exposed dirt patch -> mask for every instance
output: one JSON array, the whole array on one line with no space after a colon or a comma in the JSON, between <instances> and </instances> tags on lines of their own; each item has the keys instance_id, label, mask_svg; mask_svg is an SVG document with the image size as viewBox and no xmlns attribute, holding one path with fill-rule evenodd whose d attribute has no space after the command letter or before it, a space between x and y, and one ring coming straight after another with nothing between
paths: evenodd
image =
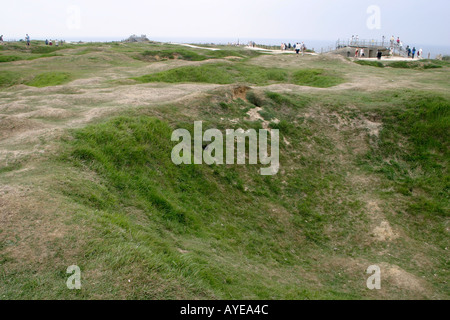
<instances>
[{"instance_id":1,"label":"exposed dirt patch","mask_svg":"<svg viewBox=\"0 0 450 320\"><path fill-rule=\"evenodd\" d=\"M239 98L245 101L247 101L247 100L246 96L248 91L252 89L251 88L247 86L238 86L233 88L233 100Z\"/></svg>"},{"instance_id":2,"label":"exposed dirt patch","mask_svg":"<svg viewBox=\"0 0 450 320\"><path fill-rule=\"evenodd\" d=\"M19 117L28 118L45 118L51 120L58 120L68 118L74 116L74 113L65 109L58 108L54 108L48 107L50 108L41 108L37 110L19 115Z\"/></svg>"},{"instance_id":3,"label":"exposed dirt patch","mask_svg":"<svg viewBox=\"0 0 450 320\"><path fill-rule=\"evenodd\" d=\"M373 233L377 241L387 241L396 239L398 236L392 229L388 221L387 220L383 220L379 226L378 226L373 229Z\"/></svg>"},{"instance_id":4,"label":"exposed dirt patch","mask_svg":"<svg viewBox=\"0 0 450 320\"><path fill-rule=\"evenodd\" d=\"M373 198L367 202L367 213L371 221L371 225L375 225L372 230L372 235L376 241L391 241L397 239L400 235L394 231L389 223L385 218L383 213L379 206L379 202Z\"/></svg>"},{"instance_id":5,"label":"exposed dirt patch","mask_svg":"<svg viewBox=\"0 0 450 320\"><path fill-rule=\"evenodd\" d=\"M384 277L388 283L396 287L418 294L424 294L428 292L428 285L426 281L410 273L395 265L391 265L387 263L381 263L380 266L382 280Z\"/></svg>"}]
</instances>

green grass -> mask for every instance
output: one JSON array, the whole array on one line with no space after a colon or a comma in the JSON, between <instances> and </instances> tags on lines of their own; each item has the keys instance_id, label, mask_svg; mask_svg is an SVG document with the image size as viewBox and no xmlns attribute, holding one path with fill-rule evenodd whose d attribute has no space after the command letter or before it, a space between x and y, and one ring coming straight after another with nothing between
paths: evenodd
<instances>
[{"instance_id":1,"label":"green grass","mask_svg":"<svg viewBox=\"0 0 450 320\"><path fill-rule=\"evenodd\" d=\"M286 298L303 298L328 295L306 287L298 290L299 281L270 281L257 275L262 272L265 261L270 261L281 273L294 272L300 254L305 259L311 259L301 254L305 247L296 247L295 228L304 228L306 237L311 245L324 244L330 241L322 233L329 218L317 212L314 201L297 205L297 200L283 204L293 212L292 227L284 230L271 222L274 218L267 214L265 206L276 199L281 191L278 177L264 178L258 174L257 168L212 167L204 166L176 166L171 162L170 153L173 144L167 143L173 130L166 122L143 116L123 116L106 122L75 131L73 140L67 141L70 147L60 161L95 171L99 176L102 182L65 183L63 189L65 194L81 205L96 211L95 215L102 221L103 244L94 244L98 253L112 250L117 257L124 260L131 259L150 266L159 277L172 279L200 292L213 292L215 297ZM301 180L313 178L315 170L294 174L296 187L292 186L285 194L295 194L305 187ZM304 191L314 199L316 188L327 188L337 177L330 171L312 188ZM118 228L132 234L133 242L122 239L119 247L117 235L109 231ZM192 253L185 257L176 250L176 245ZM135 208L141 217L128 214L126 208ZM241 269L246 260L254 267L248 270ZM140 243L140 250L133 246L134 240ZM246 172L249 177L245 179L240 176ZM246 193L245 186L254 190ZM211 247L220 254L211 253ZM328 292L329 297L336 296Z\"/></svg>"},{"instance_id":2,"label":"green grass","mask_svg":"<svg viewBox=\"0 0 450 320\"><path fill-rule=\"evenodd\" d=\"M406 104L406 111L393 110L385 112L385 127L381 135L379 145L368 154L368 158L375 163L376 171L384 174L389 179L395 182L396 190L410 197L408 213L427 216L431 218L438 216L448 216L450 207L450 174L449 170L450 146L448 138L450 134L450 100L438 96L418 94ZM408 142L400 146L398 142L401 136L408 137ZM422 196L412 197L416 193Z\"/></svg>"},{"instance_id":3,"label":"green grass","mask_svg":"<svg viewBox=\"0 0 450 320\"><path fill-rule=\"evenodd\" d=\"M316 87L325 88L335 86L344 82L343 78L328 71L321 69L303 69L305 70L300 70L293 73L293 83L300 85Z\"/></svg>"},{"instance_id":4,"label":"green grass","mask_svg":"<svg viewBox=\"0 0 450 320\"><path fill-rule=\"evenodd\" d=\"M266 68L241 64L221 63L212 63L194 67L189 66L177 68L155 74L151 74L133 79L143 83L154 82L165 82L169 83L188 82L213 83L222 84L228 84L240 82L245 83L249 83L261 85L271 82L276 82L285 80L289 76L287 72L281 69L273 68Z\"/></svg>"},{"instance_id":5,"label":"green grass","mask_svg":"<svg viewBox=\"0 0 450 320\"><path fill-rule=\"evenodd\" d=\"M52 53L54 52L62 49L62 47L50 46L32 46L30 50L32 54L45 54Z\"/></svg>"},{"instance_id":6,"label":"green grass","mask_svg":"<svg viewBox=\"0 0 450 320\"><path fill-rule=\"evenodd\" d=\"M373 61L363 60L359 60L354 63L365 66L369 66L383 68L385 67L383 63L379 61Z\"/></svg>"},{"instance_id":7,"label":"green grass","mask_svg":"<svg viewBox=\"0 0 450 320\"><path fill-rule=\"evenodd\" d=\"M32 56L27 58L27 60L36 60L36 59L52 57L62 56L62 55L54 53L49 53L47 54L34 55Z\"/></svg>"},{"instance_id":8,"label":"green grass","mask_svg":"<svg viewBox=\"0 0 450 320\"><path fill-rule=\"evenodd\" d=\"M178 58L183 60L194 61L200 61L205 60L208 58L193 51L183 50L169 50L153 51L149 51L147 50L142 53L143 60L150 58L156 59L157 56L160 59L173 59Z\"/></svg>"},{"instance_id":9,"label":"green grass","mask_svg":"<svg viewBox=\"0 0 450 320\"><path fill-rule=\"evenodd\" d=\"M71 77L70 73L64 72L46 72L37 75L31 80L25 83L28 84L26 85L37 87L41 87L54 86L64 84L70 81Z\"/></svg>"},{"instance_id":10,"label":"green grass","mask_svg":"<svg viewBox=\"0 0 450 320\"><path fill-rule=\"evenodd\" d=\"M431 60L426 60L424 61L398 61L387 63L386 66L393 68L414 69L431 69L442 68L442 65L438 64Z\"/></svg>"},{"instance_id":11,"label":"green grass","mask_svg":"<svg viewBox=\"0 0 450 320\"><path fill-rule=\"evenodd\" d=\"M188 49L178 46L171 45L161 47L161 45L151 45L150 50L146 50L132 57L136 58L136 59L148 62L162 60L179 59L189 61L202 61L210 59L219 59L227 57L248 58L259 56L261 53L248 50L236 50L224 49L215 51L203 49Z\"/></svg>"},{"instance_id":12,"label":"green grass","mask_svg":"<svg viewBox=\"0 0 450 320\"><path fill-rule=\"evenodd\" d=\"M19 84L22 82L22 78L21 77L17 72L9 71L0 71L0 88L5 87L9 87L13 85Z\"/></svg>"},{"instance_id":13,"label":"green grass","mask_svg":"<svg viewBox=\"0 0 450 320\"><path fill-rule=\"evenodd\" d=\"M0 63L3 62L9 62L22 60L22 58L18 56L14 56L0 55Z\"/></svg>"},{"instance_id":14,"label":"green grass","mask_svg":"<svg viewBox=\"0 0 450 320\"><path fill-rule=\"evenodd\" d=\"M321 69L309 69L297 70L291 74L289 71L278 68L267 68L239 63L213 63L194 67L182 67L169 70L154 74L145 75L134 79L142 83L155 82L165 82L169 83L188 82L213 83L222 84L243 83L263 85L275 82L282 83L292 83L300 85L325 88L334 86L344 82L343 78L334 74Z\"/></svg>"}]
</instances>

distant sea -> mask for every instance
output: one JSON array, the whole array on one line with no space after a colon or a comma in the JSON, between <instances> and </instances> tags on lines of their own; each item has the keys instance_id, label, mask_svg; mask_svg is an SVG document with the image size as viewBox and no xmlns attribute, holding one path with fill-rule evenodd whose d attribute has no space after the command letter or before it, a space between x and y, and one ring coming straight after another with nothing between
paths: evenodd
<instances>
[{"instance_id":1,"label":"distant sea","mask_svg":"<svg viewBox=\"0 0 450 320\"><path fill-rule=\"evenodd\" d=\"M293 44L297 42L304 42L308 49L313 49L317 52L333 50L337 40L319 40L297 39L293 39L281 38L277 39L261 38L211 38L207 37L203 38L189 37L156 37L148 36L148 39L159 42L199 44L225 44L234 43L247 44L251 41L253 41L257 44L278 46L282 43L289 43ZM432 59L439 55L450 55L450 46L436 45L430 45L410 43L405 42L404 46L409 45L416 48L418 50L422 48L426 58L429 52ZM105 42L120 41L125 39L128 37L85 37L75 38L71 37L64 40L74 42L82 41L85 42Z\"/></svg>"}]
</instances>

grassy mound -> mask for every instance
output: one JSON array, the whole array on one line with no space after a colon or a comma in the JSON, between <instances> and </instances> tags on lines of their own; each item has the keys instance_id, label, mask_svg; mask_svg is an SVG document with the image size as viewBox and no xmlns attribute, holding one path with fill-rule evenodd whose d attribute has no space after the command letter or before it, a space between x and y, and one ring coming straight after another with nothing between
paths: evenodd
<instances>
[{"instance_id":1,"label":"grassy mound","mask_svg":"<svg viewBox=\"0 0 450 320\"><path fill-rule=\"evenodd\" d=\"M163 60L178 59L190 61L202 61L210 59L217 59L234 56L232 57L246 58L253 57L261 55L261 53L248 50L214 50L216 51L201 49L196 49L196 51L178 47L175 48L161 49L146 50L134 57L139 60L146 61L154 61Z\"/></svg>"},{"instance_id":2,"label":"grassy mound","mask_svg":"<svg viewBox=\"0 0 450 320\"><path fill-rule=\"evenodd\" d=\"M325 88L331 87L340 84L344 82L344 79L334 74L329 72L322 69L303 69L305 70L300 70L293 73L293 83L300 85L316 87Z\"/></svg>"},{"instance_id":3,"label":"grassy mound","mask_svg":"<svg viewBox=\"0 0 450 320\"><path fill-rule=\"evenodd\" d=\"M22 77L21 79L20 75L15 72L9 71L3 71L1 72L0 73L0 88L3 87L9 87L13 85L20 84L22 81Z\"/></svg>"},{"instance_id":4,"label":"grassy mound","mask_svg":"<svg viewBox=\"0 0 450 320\"><path fill-rule=\"evenodd\" d=\"M41 73L36 76L31 80L25 83L28 84L26 85L37 87L43 87L60 85L68 82L71 80L71 76L69 73L63 72L47 72L45 73Z\"/></svg>"},{"instance_id":5,"label":"grassy mound","mask_svg":"<svg viewBox=\"0 0 450 320\"><path fill-rule=\"evenodd\" d=\"M5 62L17 61L22 60L22 58L18 56L1 55L0 56L0 63Z\"/></svg>"},{"instance_id":6,"label":"grassy mound","mask_svg":"<svg viewBox=\"0 0 450 320\"><path fill-rule=\"evenodd\" d=\"M167 60L168 59L180 59L190 61L202 61L208 59L206 56L201 55L196 52L182 49L176 50L147 50L138 56L138 59L145 61Z\"/></svg>"},{"instance_id":7,"label":"grassy mound","mask_svg":"<svg viewBox=\"0 0 450 320\"><path fill-rule=\"evenodd\" d=\"M296 71L292 73L286 70L275 68L268 68L238 63L233 64L221 63L215 63L192 67L191 66L178 68L173 69L154 74L145 75L134 79L142 83L155 82L165 82L169 83L188 82L214 83L219 84L244 83L259 85L264 85L275 82L282 83L293 83L299 85L318 87L325 88L334 86L344 82L343 78L333 73L320 69L305 69Z\"/></svg>"},{"instance_id":8,"label":"grassy mound","mask_svg":"<svg viewBox=\"0 0 450 320\"><path fill-rule=\"evenodd\" d=\"M31 50L31 53L36 54L45 54L52 53L54 52L62 49L61 47L51 46L32 46L30 50Z\"/></svg>"},{"instance_id":9,"label":"grassy mound","mask_svg":"<svg viewBox=\"0 0 450 320\"><path fill-rule=\"evenodd\" d=\"M266 84L272 81L284 81L288 78L288 73L281 69L252 66L241 64L213 63L215 64L207 64L200 66L192 66L177 68L155 74L151 74L133 79L143 83L154 82L165 82L169 83L188 82L215 83L218 84L244 83L250 83L260 85Z\"/></svg>"},{"instance_id":10,"label":"grassy mound","mask_svg":"<svg viewBox=\"0 0 450 320\"><path fill-rule=\"evenodd\" d=\"M384 64L379 61L360 60L359 60L354 63L365 66L369 66L383 68L385 67Z\"/></svg>"},{"instance_id":11,"label":"grassy mound","mask_svg":"<svg viewBox=\"0 0 450 320\"><path fill-rule=\"evenodd\" d=\"M386 66L393 68L414 69L431 69L442 68L442 65L436 63L431 60L427 60L425 61L397 61L386 64Z\"/></svg>"}]
</instances>

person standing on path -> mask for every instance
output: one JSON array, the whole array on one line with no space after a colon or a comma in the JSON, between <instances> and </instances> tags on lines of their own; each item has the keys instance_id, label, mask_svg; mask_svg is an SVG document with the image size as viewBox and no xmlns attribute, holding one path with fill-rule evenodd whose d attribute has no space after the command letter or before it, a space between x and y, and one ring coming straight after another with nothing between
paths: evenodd
<instances>
[{"instance_id":1,"label":"person standing on path","mask_svg":"<svg viewBox=\"0 0 450 320\"><path fill-rule=\"evenodd\" d=\"M27 33L25 38L27 43L27 46L30 46L30 37Z\"/></svg>"},{"instance_id":2,"label":"person standing on path","mask_svg":"<svg viewBox=\"0 0 450 320\"><path fill-rule=\"evenodd\" d=\"M377 53L377 59L380 60L381 60L382 54L383 53L379 50Z\"/></svg>"},{"instance_id":3,"label":"person standing on path","mask_svg":"<svg viewBox=\"0 0 450 320\"><path fill-rule=\"evenodd\" d=\"M300 43L296 43L295 46L295 51L298 56L300 52Z\"/></svg>"},{"instance_id":4,"label":"person standing on path","mask_svg":"<svg viewBox=\"0 0 450 320\"><path fill-rule=\"evenodd\" d=\"M413 46L412 53L412 59L416 58L415 57L416 52L416 48L414 47Z\"/></svg>"}]
</instances>

